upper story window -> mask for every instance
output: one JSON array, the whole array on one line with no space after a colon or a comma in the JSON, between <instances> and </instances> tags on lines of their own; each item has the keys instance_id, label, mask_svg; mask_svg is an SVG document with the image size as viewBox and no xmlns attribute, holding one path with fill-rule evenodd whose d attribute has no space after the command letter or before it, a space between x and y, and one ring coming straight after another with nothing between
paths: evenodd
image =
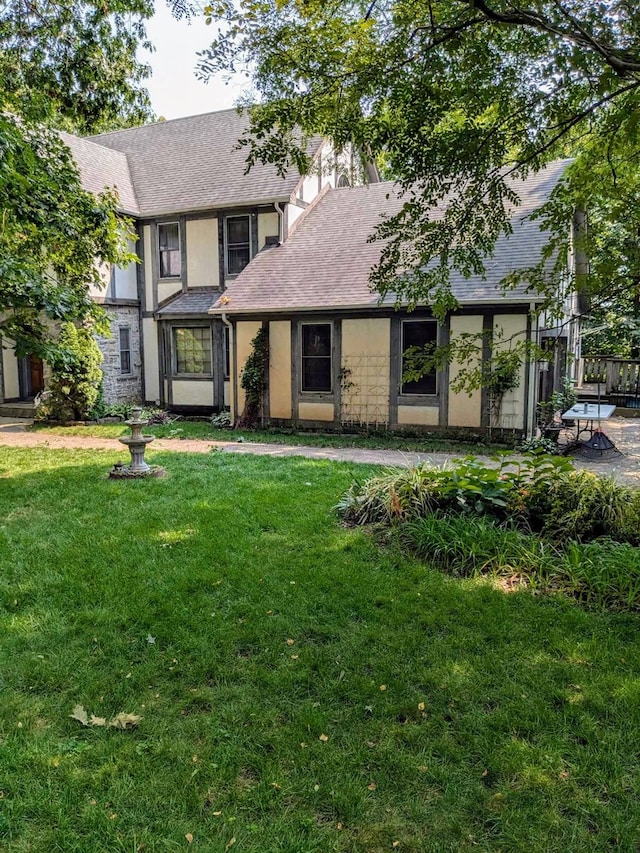
<instances>
[{"instance_id":1,"label":"upper story window","mask_svg":"<svg viewBox=\"0 0 640 853\"><path fill-rule=\"evenodd\" d=\"M131 374L131 348L130 327L119 327L119 343L120 365L120 374Z\"/></svg>"},{"instance_id":2,"label":"upper story window","mask_svg":"<svg viewBox=\"0 0 640 853\"><path fill-rule=\"evenodd\" d=\"M405 352L412 347L427 348L427 352L437 346L437 333L438 325L436 320L428 320L410 321L406 320L402 322L402 375L405 371ZM435 395L437 391L437 379L435 369L434 371L425 374L417 380L403 383L401 389L401 394L412 395Z\"/></svg>"},{"instance_id":3,"label":"upper story window","mask_svg":"<svg viewBox=\"0 0 640 853\"><path fill-rule=\"evenodd\" d=\"M210 327L182 327L173 329L174 355L174 374L204 375L208 376L212 375L212 339Z\"/></svg>"},{"instance_id":4,"label":"upper story window","mask_svg":"<svg viewBox=\"0 0 640 853\"><path fill-rule=\"evenodd\" d=\"M332 335L330 322L320 324L302 324L301 354L302 364L302 372L301 391L306 392L332 392Z\"/></svg>"},{"instance_id":5,"label":"upper story window","mask_svg":"<svg viewBox=\"0 0 640 853\"><path fill-rule=\"evenodd\" d=\"M160 278L173 277L179 277L181 274L181 253L179 227L179 223L174 222L170 223L159 223L158 228L159 262L160 274Z\"/></svg>"},{"instance_id":6,"label":"upper story window","mask_svg":"<svg viewBox=\"0 0 640 853\"><path fill-rule=\"evenodd\" d=\"M226 271L228 276L236 276L246 267L251 258L251 228L249 215L226 217Z\"/></svg>"}]
</instances>

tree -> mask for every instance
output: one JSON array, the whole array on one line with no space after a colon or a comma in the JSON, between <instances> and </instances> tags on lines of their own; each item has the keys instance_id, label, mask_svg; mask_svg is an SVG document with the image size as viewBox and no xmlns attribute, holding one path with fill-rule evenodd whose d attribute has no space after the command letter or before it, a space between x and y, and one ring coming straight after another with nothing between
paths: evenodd
<instances>
[{"instance_id":1,"label":"tree","mask_svg":"<svg viewBox=\"0 0 640 853\"><path fill-rule=\"evenodd\" d=\"M82 189L78 171L56 128L84 133L136 123L151 117L148 96L142 85L149 69L136 59L136 48L145 43L144 19L152 14L153 6L148 0L116 0L115 4L94 0L62 0L45 3L10 0L0 9L0 271L0 335L13 341L18 355L33 353L53 362L62 347L53 332L56 323L90 319L99 324L102 314L89 295L90 284L100 284L98 264L126 262L127 224L116 217L117 198L108 191L96 197Z\"/></svg>"},{"instance_id":2,"label":"tree","mask_svg":"<svg viewBox=\"0 0 640 853\"><path fill-rule=\"evenodd\" d=\"M303 139L296 141L296 126L307 136L317 132L334 138L338 146L354 143L364 154L377 159L404 190L404 207L380 225L373 237L386 240L370 281L381 296L392 290L408 305L430 301L438 317L456 305L447 283L452 266L467 275L483 271L482 260L501 232L509 230L509 209L519 201L510 178L523 177L560 155L577 158L541 219L554 234L545 263L521 274L547 297L542 310L561 313L556 284L568 254L568 224L576 206L592 210L593 221L607 229L596 245L588 235L584 245L592 254L591 274L579 283L598 295L612 282L622 291L639 287L638 261L640 181L638 131L640 115L640 6L625 0L530 0L525 5L505 0L292 0L215 0L205 11L218 31L200 66L202 75L247 68L262 102L252 109L252 131L241 143L247 147L249 164L262 159L279 167L307 166ZM442 221L431 221L428 210L445 196L449 202Z\"/></svg>"}]
</instances>

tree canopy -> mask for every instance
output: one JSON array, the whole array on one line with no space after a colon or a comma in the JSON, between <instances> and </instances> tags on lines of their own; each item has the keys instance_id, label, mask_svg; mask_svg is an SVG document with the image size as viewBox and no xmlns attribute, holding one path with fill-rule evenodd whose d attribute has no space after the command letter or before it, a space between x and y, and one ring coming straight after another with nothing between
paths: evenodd
<instances>
[{"instance_id":1,"label":"tree canopy","mask_svg":"<svg viewBox=\"0 0 640 853\"><path fill-rule=\"evenodd\" d=\"M89 296L89 286L100 282L98 263L126 261L126 225L116 216L117 198L108 190L97 198L82 189L79 172L56 129L87 133L138 123L152 116L147 93L143 85L149 69L136 58L137 46L146 44L144 20L154 12L150 0L117 0L108 4L99 0L66 0L38 2L7 0L0 12L0 335L13 341L19 354L34 353L51 360L64 354L51 332L54 322L100 319L100 312Z\"/></svg>"},{"instance_id":2,"label":"tree canopy","mask_svg":"<svg viewBox=\"0 0 640 853\"><path fill-rule=\"evenodd\" d=\"M556 284L567 254L571 216L575 207L589 209L593 227L586 239L591 265L587 284L595 294L638 287L638 238L640 222L640 6L627 0L530 0L526 3L499 0L214 0L205 11L217 31L211 47L201 58L201 74L247 69L261 103L252 110L252 133L245 141L250 163L266 159L284 170L290 163L305 167L304 145L296 144L294 128L333 137L339 146L351 143L383 166L384 175L396 179L405 191L403 209L380 226L375 236L386 240L379 265L372 271L371 284L381 295L393 290L409 305L430 301L440 316L455 304L447 285L451 265L466 274L483 271L482 259L501 232L510 230L508 208L518 202L509 177L523 177L559 156L576 158L542 220L555 234L549 251L558 259L552 271L547 263L523 275L547 296L545 310L560 313ZM449 199L447 215L438 223L429 219L429 209L444 196Z\"/></svg>"}]
</instances>

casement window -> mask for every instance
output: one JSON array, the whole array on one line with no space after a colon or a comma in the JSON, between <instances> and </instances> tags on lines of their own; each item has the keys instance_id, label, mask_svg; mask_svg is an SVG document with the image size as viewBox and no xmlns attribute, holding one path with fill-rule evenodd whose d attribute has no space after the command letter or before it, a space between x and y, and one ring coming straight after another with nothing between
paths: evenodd
<instances>
[{"instance_id":1,"label":"casement window","mask_svg":"<svg viewBox=\"0 0 640 853\"><path fill-rule=\"evenodd\" d=\"M330 323L310 324L301 325L301 391L306 392L332 392L332 327Z\"/></svg>"},{"instance_id":2,"label":"casement window","mask_svg":"<svg viewBox=\"0 0 640 853\"><path fill-rule=\"evenodd\" d=\"M230 276L236 276L246 267L251 258L251 227L249 215L227 217L225 221L226 253L226 273Z\"/></svg>"},{"instance_id":3,"label":"casement window","mask_svg":"<svg viewBox=\"0 0 640 853\"><path fill-rule=\"evenodd\" d=\"M414 347L434 349L437 344L437 320L424 320L412 321L404 320L402 324L402 375L405 371L405 353L409 348ZM435 370L422 376L417 380L403 383L401 389L402 395L435 395L437 391L437 379Z\"/></svg>"},{"instance_id":4,"label":"casement window","mask_svg":"<svg viewBox=\"0 0 640 853\"><path fill-rule=\"evenodd\" d=\"M197 375L212 376L212 344L211 327L182 327L173 329L173 350L174 358L173 365L175 374Z\"/></svg>"},{"instance_id":5,"label":"casement window","mask_svg":"<svg viewBox=\"0 0 640 853\"><path fill-rule=\"evenodd\" d=\"M181 276L181 251L180 242L179 223L174 222L158 224L159 269L160 278L177 277Z\"/></svg>"},{"instance_id":6,"label":"casement window","mask_svg":"<svg viewBox=\"0 0 640 853\"><path fill-rule=\"evenodd\" d=\"M130 327L119 327L119 344L120 366L120 373L124 375L131 373L131 342Z\"/></svg>"}]
</instances>

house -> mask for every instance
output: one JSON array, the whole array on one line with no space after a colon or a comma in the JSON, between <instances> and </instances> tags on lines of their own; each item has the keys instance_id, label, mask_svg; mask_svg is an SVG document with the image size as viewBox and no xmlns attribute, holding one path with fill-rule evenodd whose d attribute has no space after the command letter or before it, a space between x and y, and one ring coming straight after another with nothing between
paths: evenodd
<instances>
[{"instance_id":1,"label":"house","mask_svg":"<svg viewBox=\"0 0 640 853\"><path fill-rule=\"evenodd\" d=\"M491 423L488 392L455 393L451 387L462 366L455 363L411 383L403 382L403 351L409 346L454 341L461 335L494 330L507 349L514 340L540 341L544 335L566 336L564 330L548 331L532 311L538 298L521 287L504 293L497 284L510 270L535 264L547 237L528 216L546 201L567 163L557 162L517 186L523 203L513 213L513 234L499 238L484 277L451 278L460 307L439 325L425 305L410 313L395 307L393 296L381 303L368 287L369 271L379 258L380 245L367 240L382 215L401 204L392 184L380 183L374 168L363 169L354 151L337 156L328 140L312 139L308 146L314 165L309 175L278 175L274 167L258 164L247 173L244 151L236 145L247 126L247 116L228 110L82 138L65 135L88 191L117 187L121 212L132 220L138 240L130 245L140 263L101 270L104 288L91 294L108 312L113 336L102 341L105 400L110 403L134 399L180 411L207 413L229 408L235 419L245 405L240 375L258 328L268 329L270 361L265 417L276 424L328 428L366 424L391 427L484 429ZM7 340L0 352L0 401L31 399L46 384L46 367L33 358L17 359ZM530 433L540 383L539 366L531 362L520 367L516 388L505 394L495 426ZM575 349L571 323L565 350Z\"/></svg>"},{"instance_id":2,"label":"house","mask_svg":"<svg viewBox=\"0 0 640 853\"><path fill-rule=\"evenodd\" d=\"M98 340L103 353L104 392L107 403L134 399L165 406L210 412L229 405L228 350L225 325L208 311L219 295L264 247L286 239L292 226L323 188L352 183L361 179L357 158L352 151L337 156L329 144L318 137L310 141L308 151L314 162L310 175L303 177L292 173L282 178L274 167L258 164L247 175L244 151L236 147L249 121L233 109L82 138L62 134L80 169L83 187L96 193L107 187L118 189L120 211L132 220L138 241L129 248L139 256L139 264L101 269L104 289L92 291L92 298L104 305L110 319L112 337ZM0 402L30 400L45 387L47 367L34 356L17 359L7 339L0 349ZM369 170L369 180L376 180L376 172Z\"/></svg>"},{"instance_id":3,"label":"house","mask_svg":"<svg viewBox=\"0 0 640 853\"><path fill-rule=\"evenodd\" d=\"M531 435L535 426L535 407L540 381L540 365L532 361L520 365L515 387L504 394L497 411L486 389L458 394L451 387L462 366L454 362L415 381L403 382L403 354L409 346L446 345L466 336L492 332L495 351L507 351L518 341L542 342L545 337L565 337L565 351L576 351L575 321L549 330L534 309L541 298L523 286L504 292L498 284L510 271L536 265L548 238L530 214L542 206L563 174L568 161L560 161L516 185L522 203L511 212L513 233L499 237L492 257L487 259L485 275L466 278L453 272L450 285L460 307L439 324L426 305L410 312L396 307L393 293L382 302L369 288L369 272L380 256L380 243L367 241L383 213L394 213L401 204L393 184L384 183L329 190L318 197L296 229L282 245L259 253L210 309L231 326L231 406L234 417L241 413L245 400L239 377L258 328L268 328L270 359L265 416L275 424L327 429L366 424L395 428L484 429L491 426ZM571 301L567 306L569 321L576 310ZM481 357L490 357L487 342Z\"/></svg>"}]
</instances>

